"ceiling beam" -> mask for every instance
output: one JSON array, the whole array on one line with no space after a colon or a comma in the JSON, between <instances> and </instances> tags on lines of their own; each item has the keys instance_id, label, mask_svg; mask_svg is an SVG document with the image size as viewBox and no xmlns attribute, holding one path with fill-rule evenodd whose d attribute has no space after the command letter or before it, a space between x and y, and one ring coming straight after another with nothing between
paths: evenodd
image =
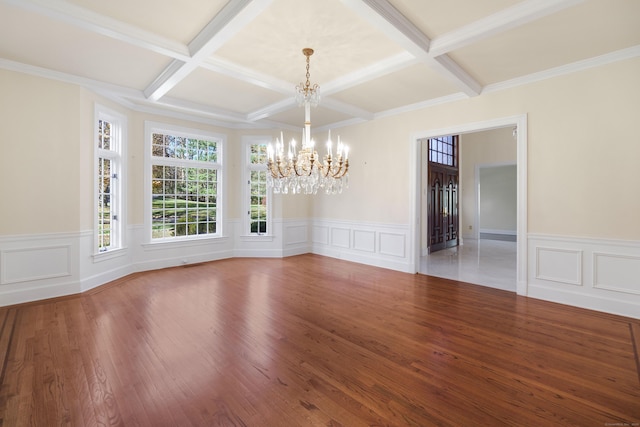
<instances>
[{"instance_id":1,"label":"ceiling beam","mask_svg":"<svg viewBox=\"0 0 640 427\"><path fill-rule=\"evenodd\" d=\"M187 61L190 56L188 46L170 39L97 13L62 0L3 0L5 3L31 11L55 20L61 21L91 32L95 33L178 60Z\"/></svg>"},{"instance_id":2,"label":"ceiling beam","mask_svg":"<svg viewBox=\"0 0 640 427\"><path fill-rule=\"evenodd\" d=\"M287 95L292 93L293 87L290 82L279 79L273 77L239 65L215 56L210 56L203 61L200 66L205 69L260 87L276 92Z\"/></svg>"},{"instance_id":3,"label":"ceiling beam","mask_svg":"<svg viewBox=\"0 0 640 427\"><path fill-rule=\"evenodd\" d=\"M347 103L333 99L329 98L322 98L322 106L329 109L351 116L364 120L373 120L374 116L372 112L368 111Z\"/></svg>"},{"instance_id":4,"label":"ceiling beam","mask_svg":"<svg viewBox=\"0 0 640 427\"><path fill-rule=\"evenodd\" d=\"M419 62L413 55L407 52L403 52L350 73L346 74L323 85L321 89L323 95L328 95L339 92L360 84L364 83L400 70L406 68Z\"/></svg>"},{"instance_id":5,"label":"ceiling beam","mask_svg":"<svg viewBox=\"0 0 640 427\"><path fill-rule=\"evenodd\" d=\"M280 101L266 106L258 110L251 112L247 115L247 120L252 122L260 120L290 109L295 107L296 103L292 91L292 96L286 98Z\"/></svg>"},{"instance_id":6,"label":"ceiling beam","mask_svg":"<svg viewBox=\"0 0 640 427\"><path fill-rule=\"evenodd\" d=\"M436 57L505 31L552 14L566 8L571 7L583 2L585 0L526 0L515 5L473 22L458 29L445 34L432 40L429 52L431 56Z\"/></svg>"},{"instance_id":7,"label":"ceiling beam","mask_svg":"<svg viewBox=\"0 0 640 427\"><path fill-rule=\"evenodd\" d=\"M205 61L204 60L236 34L270 5L271 0L230 0L223 8L202 30L188 45L190 56L187 61L174 60L144 91L146 97L153 101L160 99L184 78Z\"/></svg>"},{"instance_id":8,"label":"ceiling beam","mask_svg":"<svg viewBox=\"0 0 640 427\"><path fill-rule=\"evenodd\" d=\"M403 15L387 0L342 0L343 3L355 10L358 14L366 19L392 39L420 60L454 83L459 89L469 96L478 96L483 88L474 78L451 60L437 61L429 54L431 44L431 40L423 33L408 19Z\"/></svg>"}]
</instances>

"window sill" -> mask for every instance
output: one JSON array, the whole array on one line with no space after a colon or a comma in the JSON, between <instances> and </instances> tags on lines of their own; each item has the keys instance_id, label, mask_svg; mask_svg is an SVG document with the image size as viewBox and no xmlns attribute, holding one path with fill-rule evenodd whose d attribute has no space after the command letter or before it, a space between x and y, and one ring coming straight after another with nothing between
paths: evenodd
<instances>
[{"instance_id":1,"label":"window sill","mask_svg":"<svg viewBox=\"0 0 640 427\"><path fill-rule=\"evenodd\" d=\"M172 248L191 247L201 245L208 245L214 243L220 243L225 242L230 239L225 236L218 236L216 237L207 237L191 239L169 240L164 240L148 242L141 245L146 250L160 250L168 248Z\"/></svg>"},{"instance_id":2,"label":"window sill","mask_svg":"<svg viewBox=\"0 0 640 427\"><path fill-rule=\"evenodd\" d=\"M256 234L251 234L249 235L243 235L239 236L241 241L271 241L275 240L273 235L263 234L260 235Z\"/></svg>"},{"instance_id":3,"label":"window sill","mask_svg":"<svg viewBox=\"0 0 640 427\"><path fill-rule=\"evenodd\" d=\"M127 247L118 248L109 250L102 252L95 253L92 255L94 263L106 261L125 256L127 253Z\"/></svg>"}]
</instances>

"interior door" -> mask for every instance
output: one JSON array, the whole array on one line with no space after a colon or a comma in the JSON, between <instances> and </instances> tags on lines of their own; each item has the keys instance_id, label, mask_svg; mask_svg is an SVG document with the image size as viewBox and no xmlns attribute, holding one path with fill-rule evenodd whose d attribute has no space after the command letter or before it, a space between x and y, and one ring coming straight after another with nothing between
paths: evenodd
<instances>
[{"instance_id":1,"label":"interior door","mask_svg":"<svg viewBox=\"0 0 640 427\"><path fill-rule=\"evenodd\" d=\"M441 165L430 163L428 177L429 198L428 205L428 231L429 253L458 245L459 241L458 218L458 169Z\"/></svg>"}]
</instances>

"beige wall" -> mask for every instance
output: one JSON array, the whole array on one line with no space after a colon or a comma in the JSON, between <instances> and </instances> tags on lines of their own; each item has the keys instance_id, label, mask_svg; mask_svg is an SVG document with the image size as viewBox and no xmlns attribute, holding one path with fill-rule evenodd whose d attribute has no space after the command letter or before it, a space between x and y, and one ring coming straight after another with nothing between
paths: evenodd
<instances>
[{"instance_id":1,"label":"beige wall","mask_svg":"<svg viewBox=\"0 0 640 427\"><path fill-rule=\"evenodd\" d=\"M636 58L511 89L486 94L470 99L379 119L339 130L343 140L351 146L350 188L342 195L309 197L281 196L275 202L288 217L309 217L392 224L408 224L411 219L411 171L415 149L411 136L415 133L526 113L528 117L528 232L537 233L640 240L640 197L634 196L640 186L637 164L640 155L640 136L630 131L640 113L640 59ZM91 189L92 157L84 142L92 140L92 126L87 126L87 118L93 119L93 109L88 113L95 96L73 85L0 70L0 112L2 119L0 130L0 235L83 231L91 228ZM148 119L227 133L229 159L233 159L227 174L227 218L240 216L238 149L243 131L221 129L205 125L126 111L129 116L128 170L129 224L142 224L142 154L143 122Z\"/></svg>"},{"instance_id":2,"label":"beige wall","mask_svg":"<svg viewBox=\"0 0 640 427\"><path fill-rule=\"evenodd\" d=\"M314 199L313 214L314 218L341 219L345 220L397 224L406 224L409 220L409 202L410 156L412 152L409 135L413 130L405 128L405 121L383 119L360 125L340 129L333 132L341 134L341 140L350 147L349 159L350 163L349 176L349 188L340 195L322 195Z\"/></svg>"},{"instance_id":3,"label":"beige wall","mask_svg":"<svg viewBox=\"0 0 640 427\"><path fill-rule=\"evenodd\" d=\"M144 121L153 121L224 134L227 138L225 157L226 164L225 187L226 202L224 214L226 219L238 219L242 216L241 183L241 136L250 134L271 135L271 131L240 131L145 113L134 112L92 92L78 86L0 69L0 117L4 118L0 127L0 235L36 234L85 231L92 229L94 218L93 206L94 188L94 106L100 104L127 118L127 221L129 225L141 225L144 221ZM274 218L305 218L309 216L311 197L274 196Z\"/></svg>"},{"instance_id":4,"label":"beige wall","mask_svg":"<svg viewBox=\"0 0 640 427\"><path fill-rule=\"evenodd\" d=\"M79 197L80 187L80 87L33 77L0 69L0 235L12 235L77 231L80 225Z\"/></svg>"},{"instance_id":5,"label":"beige wall","mask_svg":"<svg viewBox=\"0 0 640 427\"><path fill-rule=\"evenodd\" d=\"M574 236L640 240L640 222L636 219L640 208L640 197L634 196L640 186L637 163L640 158L640 135L631 131L640 113L640 57L506 90L486 94L470 99L380 119L342 130L343 139L352 145L351 189L340 197L323 197L315 200L314 216L353 220L407 224L410 220L411 184L409 171L414 151L411 134L523 114L528 114L528 232Z\"/></svg>"}]
</instances>

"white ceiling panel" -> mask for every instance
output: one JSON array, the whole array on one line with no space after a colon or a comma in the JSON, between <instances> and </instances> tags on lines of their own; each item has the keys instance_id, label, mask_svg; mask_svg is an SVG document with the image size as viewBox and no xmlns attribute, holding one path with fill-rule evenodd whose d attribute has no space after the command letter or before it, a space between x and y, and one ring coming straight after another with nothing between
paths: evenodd
<instances>
[{"instance_id":1,"label":"white ceiling panel","mask_svg":"<svg viewBox=\"0 0 640 427\"><path fill-rule=\"evenodd\" d=\"M270 7L216 52L215 55L248 68L257 69L295 84L305 80L305 57L302 53L303 48L313 48L315 52L311 58L311 81L321 84L336 79L345 74L379 61L401 52L401 48L368 22L358 16L338 0L273 0Z\"/></svg>"},{"instance_id":2,"label":"white ceiling panel","mask_svg":"<svg viewBox=\"0 0 640 427\"><path fill-rule=\"evenodd\" d=\"M546 79L567 70L578 71L581 64L597 64L601 55L619 60L640 56L640 0L191 0L0 0L0 68L83 84L131 108L235 128L302 129L304 112L293 103L294 86L305 81L305 58L300 50L308 46L315 50L310 63L310 82L320 85L323 98L320 106L312 111L312 129L337 127L438 102L482 95L487 84L494 89L535 80L542 70Z\"/></svg>"}]
</instances>

